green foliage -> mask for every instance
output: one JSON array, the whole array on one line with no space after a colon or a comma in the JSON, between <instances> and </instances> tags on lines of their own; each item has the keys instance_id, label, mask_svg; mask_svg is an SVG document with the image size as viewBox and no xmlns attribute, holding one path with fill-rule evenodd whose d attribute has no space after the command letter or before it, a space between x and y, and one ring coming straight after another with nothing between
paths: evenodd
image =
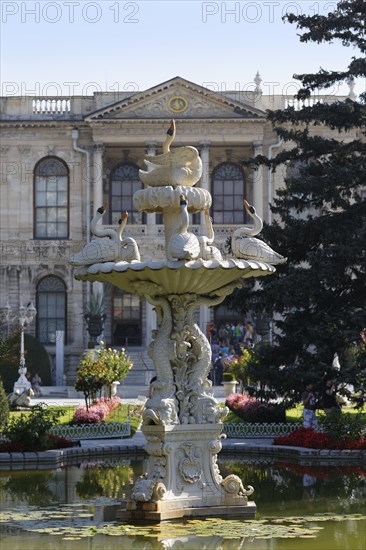
<instances>
[{"instance_id":1,"label":"green foliage","mask_svg":"<svg viewBox=\"0 0 366 550\"><path fill-rule=\"evenodd\" d=\"M32 471L31 475L26 471L20 471L9 477L3 485L3 490L11 495L13 499L25 502L30 506L47 506L57 501L57 497L51 489L50 487L57 487L57 483L54 482L53 478L55 474L53 472L45 471Z\"/></svg>"},{"instance_id":2,"label":"green foliage","mask_svg":"<svg viewBox=\"0 0 366 550\"><path fill-rule=\"evenodd\" d=\"M278 348L272 346L267 342L262 341L253 348L247 350L242 360L242 366L238 374L247 392L261 401L267 401L282 398L281 405L287 409L295 403L300 400L303 389L303 385L296 370L291 368L287 369L283 366L282 361L278 360Z\"/></svg>"},{"instance_id":3,"label":"green foliage","mask_svg":"<svg viewBox=\"0 0 366 550\"><path fill-rule=\"evenodd\" d=\"M13 391L14 382L19 378L18 370L19 366L20 338L20 332L16 331L11 334L8 339L0 340L0 375L2 379L4 387L6 393L9 393Z\"/></svg>"},{"instance_id":4,"label":"green foliage","mask_svg":"<svg viewBox=\"0 0 366 550\"><path fill-rule=\"evenodd\" d=\"M32 407L30 412L27 414L22 413L21 415L12 417L4 433L12 443L26 445L28 451L38 451L47 448L49 445L47 435L51 427L55 426L58 419L64 411L47 408L44 404L40 403Z\"/></svg>"},{"instance_id":5,"label":"green foliage","mask_svg":"<svg viewBox=\"0 0 366 550\"><path fill-rule=\"evenodd\" d=\"M90 352L83 355L81 360L77 369L77 378L75 384L75 389L84 393L87 409L96 397L97 393L101 390L105 382L104 375L104 371L101 364L96 361L93 352Z\"/></svg>"},{"instance_id":6,"label":"green foliage","mask_svg":"<svg viewBox=\"0 0 366 550\"><path fill-rule=\"evenodd\" d=\"M18 330L11 334L9 338L5 341L0 341L0 375L3 381L5 390L8 393L12 392L15 381L18 379L19 375L18 371L19 367L20 353L20 331ZM35 338L28 334L24 334L24 340L25 354L27 371L33 375L37 372L42 380L42 385L50 385L52 384L50 359L46 350L42 344Z\"/></svg>"},{"instance_id":7,"label":"green foliage","mask_svg":"<svg viewBox=\"0 0 366 550\"><path fill-rule=\"evenodd\" d=\"M248 366L250 362L254 360L255 353L254 348L246 349L243 345L241 351L242 355L233 359L233 360L227 363L226 364L227 369L234 375L234 379L239 380L243 386L246 386L248 382ZM225 376L225 373L222 375Z\"/></svg>"},{"instance_id":8,"label":"green foliage","mask_svg":"<svg viewBox=\"0 0 366 550\"><path fill-rule=\"evenodd\" d=\"M224 372L223 375L223 382L231 382L235 380L236 378L234 373L230 372Z\"/></svg>"},{"instance_id":9,"label":"green foliage","mask_svg":"<svg viewBox=\"0 0 366 550\"><path fill-rule=\"evenodd\" d=\"M356 441L366 434L365 419L365 414L361 413L356 414L346 413L342 413L335 410L328 415L322 415L318 417L318 421L324 432L331 436L336 440L339 440L346 437L352 441Z\"/></svg>"},{"instance_id":10,"label":"green foliage","mask_svg":"<svg viewBox=\"0 0 366 550\"><path fill-rule=\"evenodd\" d=\"M124 347L120 350L110 348L106 348L103 342L100 343L100 348L96 350L97 356L97 360L104 365L106 383L110 384L115 381L121 381L127 374L134 364L128 355L127 357Z\"/></svg>"},{"instance_id":11,"label":"green foliage","mask_svg":"<svg viewBox=\"0 0 366 550\"><path fill-rule=\"evenodd\" d=\"M75 385L76 390L84 393L87 409L95 399L98 392L106 385L110 385L115 381L121 381L132 367L133 363L129 356L126 355L124 347L119 351L115 349L106 348L103 342L101 342L100 348L84 354L77 369L77 379Z\"/></svg>"},{"instance_id":12,"label":"green foliage","mask_svg":"<svg viewBox=\"0 0 366 550\"><path fill-rule=\"evenodd\" d=\"M130 465L120 464L110 468L107 464L89 468L84 468L82 479L76 483L76 490L79 498L86 500L100 496L117 499L126 498L130 492L130 488L133 483L134 473Z\"/></svg>"},{"instance_id":13,"label":"green foliage","mask_svg":"<svg viewBox=\"0 0 366 550\"><path fill-rule=\"evenodd\" d=\"M272 170L281 165L286 165L288 170L283 186L278 190L271 208L277 218L273 224L264 226L262 237L274 249L288 258L287 264L278 267L276 275L261 279L261 288L253 292L249 286L244 291L237 291L226 304L243 312L250 310L266 314L277 319L273 327L274 347L262 354L260 380L264 385L267 375L271 376L273 386L279 393L302 387L302 380L307 376L319 380L327 373L337 353L342 367L339 376L339 382L354 384L362 402L365 392L366 369L364 355L355 352L361 331L366 327L366 207L360 191L364 188L366 168L366 92L355 101L350 99L306 106L296 111L293 107L285 110L268 112L268 119L273 125L276 132L286 145L276 158L257 157L246 163L253 166L266 165ZM300 41L331 42L338 39L353 47L354 56L344 71L326 71L322 69L316 74L298 75L302 88L295 97L300 100L310 96L313 90L325 90L346 80L366 76L364 21L366 17L366 3L362 0L339 1L334 11L326 16L289 15L287 19L303 31Z\"/></svg>"},{"instance_id":14,"label":"green foliage","mask_svg":"<svg viewBox=\"0 0 366 550\"><path fill-rule=\"evenodd\" d=\"M33 375L37 372L42 380L42 384L47 386L52 385L51 366L50 358L44 346L39 341L39 340L28 334L25 334L26 365L28 371Z\"/></svg>"},{"instance_id":15,"label":"green foliage","mask_svg":"<svg viewBox=\"0 0 366 550\"><path fill-rule=\"evenodd\" d=\"M9 419L9 405L7 397L4 388L1 378L0 380L0 431L3 431L7 424Z\"/></svg>"},{"instance_id":16,"label":"green foliage","mask_svg":"<svg viewBox=\"0 0 366 550\"><path fill-rule=\"evenodd\" d=\"M101 316L104 314L105 310L103 295L99 293L92 293L89 301L86 308L85 313L86 315L93 316Z\"/></svg>"}]
</instances>

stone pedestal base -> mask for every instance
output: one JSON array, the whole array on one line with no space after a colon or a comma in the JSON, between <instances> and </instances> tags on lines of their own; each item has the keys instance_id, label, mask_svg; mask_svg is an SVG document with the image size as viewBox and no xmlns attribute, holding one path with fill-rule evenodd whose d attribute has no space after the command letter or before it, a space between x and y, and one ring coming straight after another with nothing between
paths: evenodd
<instances>
[{"instance_id":1,"label":"stone pedestal base","mask_svg":"<svg viewBox=\"0 0 366 550\"><path fill-rule=\"evenodd\" d=\"M142 430L147 440L145 449L149 455L149 463L148 472L136 480L131 499L117 515L117 519L138 519L152 521L160 521L169 519L193 516L239 516L254 517L256 510L255 502L248 502L248 496L253 493L253 488L244 489L240 478L235 475L230 475L223 479L217 465L217 454L221 449L220 435L222 430L222 424L189 424L187 425L153 425L143 426Z\"/></svg>"},{"instance_id":2,"label":"stone pedestal base","mask_svg":"<svg viewBox=\"0 0 366 550\"><path fill-rule=\"evenodd\" d=\"M244 506L238 506L196 507L177 508L170 510L162 501L155 504L155 510L145 508L149 508L142 506L135 510L129 510L127 506L117 511L116 516L116 520L127 521L131 520L135 521L158 522L175 519L190 517L199 518L210 517L231 518L229 519L241 518L254 519L256 512L256 504L250 501Z\"/></svg>"},{"instance_id":3,"label":"stone pedestal base","mask_svg":"<svg viewBox=\"0 0 366 550\"><path fill-rule=\"evenodd\" d=\"M24 377L20 377L14 384L13 391L20 394L27 391L31 388L31 383Z\"/></svg>"}]
</instances>

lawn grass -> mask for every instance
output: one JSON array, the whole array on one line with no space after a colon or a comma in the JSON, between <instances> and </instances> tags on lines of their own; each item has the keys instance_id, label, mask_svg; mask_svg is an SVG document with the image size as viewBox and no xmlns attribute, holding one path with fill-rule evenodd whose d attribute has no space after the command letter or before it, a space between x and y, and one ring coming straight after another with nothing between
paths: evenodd
<instances>
[{"instance_id":1,"label":"lawn grass","mask_svg":"<svg viewBox=\"0 0 366 550\"><path fill-rule=\"evenodd\" d=\"M141 408L141 404L131 405L121 403L108 417L106 422L115 422L126 423L130 418L131 436L133 436L141 422L141 416L140 412ZM60 406L48 405L49 409L53 411L64 411L58 420L56 426L64 425L70 423L72 419L77 406ZM10 411L9 419L16 418L23 414L27 416L31 413L28 409L21 411Z\"/></svg>"},{"instance_id":2,"label":"lawn grass","mask_svg":"<svg viewBox=\"0 0 366 550\"><path fill-rule=\"evenodd\" d=\"M290 423L298 423L302 424L303 420L303 404L298 404L290 409L286 410L286 421ZM362 413L362 421L366 426L366 413L361 410L357 410L352 406L343 406L342 409L343 412L351 413L353 415L357 414ZM245 423L245 421L230 411L225 419L225 423ZM318 416L325 413L321 410L319 410Z\"/></svg>"},{"instance_id":3,"label":"lawn grass","mask_svg":"<svg viewBox=\"0 0 366 550\"><path fill-rule=\"evenodd\" d=\"M53 411L63 411L63 414L58 418L57 425L69 424L77 407L78 406L59 406L49 405L48 408ZM10 411L9 416L9 420L13 418L15 419L22 415L29 416L31 410L22 410L20 411Z\"/></svg>"}]
</instances>

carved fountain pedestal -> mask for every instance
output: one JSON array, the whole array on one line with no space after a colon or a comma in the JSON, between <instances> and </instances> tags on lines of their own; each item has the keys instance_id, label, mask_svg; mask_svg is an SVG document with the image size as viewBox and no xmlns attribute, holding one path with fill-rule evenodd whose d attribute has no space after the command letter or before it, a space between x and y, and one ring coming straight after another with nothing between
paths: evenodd
<instances>
[{"instance_id":1,"label":"carved fountain pedestal","mask_svg":"<svg viewBox=\"0 0 366 550\"><path fill-rule=\"evenodd\" d=\"M104 261L79 267L74 274L78 280L108 282L130 293L137 293L155 307L158 325L149 348L149 355L153 361L156 374L152 396L147 400L143 416L142 431L147 441L145 449L149 457L148 471L135 482L131 498L118 514L117 518L156 521L189 516L254 516L256 509L255 503L247 501L253 490L252 486L245 489L239 477L232 474L223 479L217 465L217 455L221 449L222 422L228 411L221 407L213 395L208 377L211 365L211 346L196 322L196 310L200 305L216 306L247 278L268 275L276 271L273 266L262 261L239 259L223 260L220 251L212 245L214 237L211 221L207 216L207 235L197 236L188 232L188 212L207 211L211 204L211 195L207 190L192 188L200 171L187 185L176 184L159 186L154 178L146 188L136 192L133 199L137 210L148 212L162 212L164 218L166 258L161 260ZM157 175L161 173L166 159L167 168L175 178L176 160L180 149L184 150L182 164L187 155L191 158L193 148L182 147L171 153L167 152L157 158Z\"/></svg>"},{"instance_id":2,"label":"carved fountain pedestal","mask_svg":"<svg viewBox=\"0 0 366 550\"><path fill-rule=\"evenodd\" d=\"M144 426L142 429L147 441L145 449L149 455L149 465L148 472L136 481L131 501L126 504L126 508L118 513L118 519L140 519L159 521L181 517L216 516L255 516L256 506L254 502L248 502L248 497L253 491L251 487L245 490L238 476L229 476L223 480L216 462L218 453L221 449L220 435L222 430L222 423L210 424L158 426Z\"/></svg>"}]
</instances>

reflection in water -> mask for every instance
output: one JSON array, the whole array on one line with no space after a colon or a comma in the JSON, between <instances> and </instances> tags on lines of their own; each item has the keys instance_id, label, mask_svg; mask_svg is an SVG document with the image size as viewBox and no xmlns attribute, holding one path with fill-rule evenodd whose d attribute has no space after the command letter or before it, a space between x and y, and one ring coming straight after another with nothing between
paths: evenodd
<instances>
[{"instance_id":1,"label":"reflection in water","mask_svg":"<svg viewBox=\"0 0 366 550\"><path fill-rule=\"evenodd\" d=\"M315 500L316 492L316 487L315 489L316 481L316 477L306 474L304 474L303 479L303 486L304 490L303 493L304 500L313 501Z\"/></svg>"},{"instance_id":2,"label":"reflection in water","mask_svg":"<svg viewBox=\"0 0 366 550\"><path fill-rule=\"evenodd\" d=\"M332 466L322 467L280 462L267 459L261 462L250 460L220 460L220 470L224 476L228 472L240 475L244 485L251 484L255 487L255 499L258 509L257 519L236 521L215 519L167 522L153 526L126 525L112 521L119 501L129 496L134 478L146 469L142 461L116 459L115 461L88 463L59 470L0 472L0 494L2 513L0 524L1 550L12 550L26 546L27 550L43 548L76 550L157 549L161 548L235 550L242 548L253 550L293 550L322 548L322 550L365 550L365 519L366 499L365 469L357 466L337 467Z\"/></svg>"},{"instance_id":3,"label":"reflection in water","mask_svg":"<svg viewBox=\"0 0 366 550\"><path fill-rule=\"evenodd\" d=\"M82 478L76 484L76 492L78 497L85 500L100 496L115 499L125 498L130 495L135 476L134 471L127 459L119 463L111 464L111 462L99 464L86 464L84 468Z\"/></svg>"}]
</instances>

